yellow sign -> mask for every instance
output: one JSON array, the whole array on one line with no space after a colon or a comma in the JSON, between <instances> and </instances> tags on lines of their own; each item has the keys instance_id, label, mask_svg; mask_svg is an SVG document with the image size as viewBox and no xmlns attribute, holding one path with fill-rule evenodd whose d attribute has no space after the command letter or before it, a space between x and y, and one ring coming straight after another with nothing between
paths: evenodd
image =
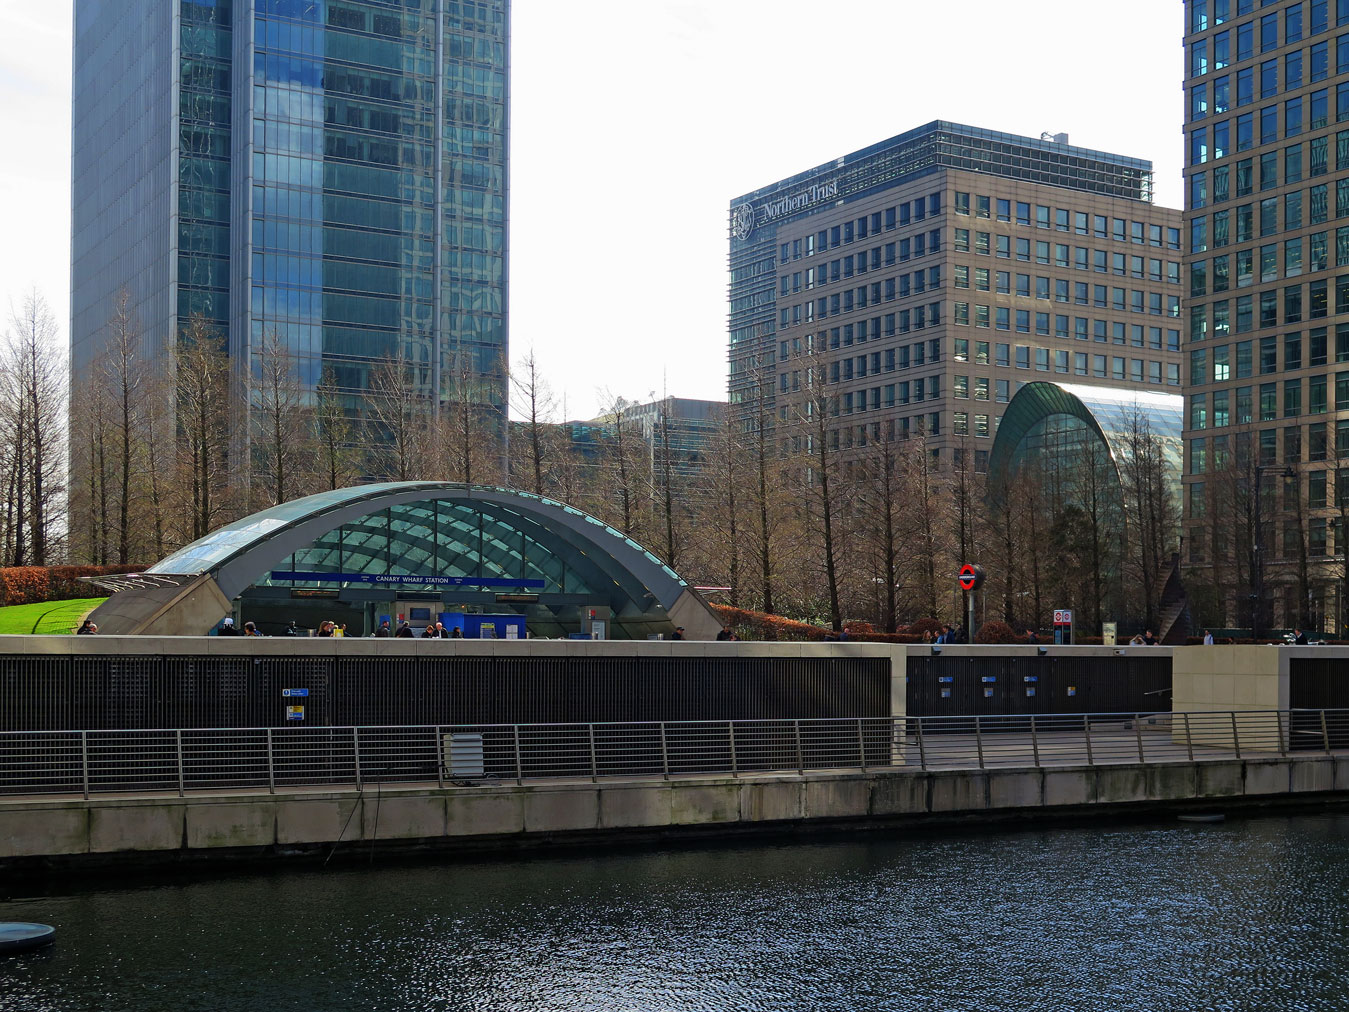
<instances>
[{"instance_id":1,"label":"yellow sign","mask_svg":"<svg viewBox=\"0 0 1349 1012\"><path fill-rule=\"evenodd\" d=\"M303 720L305 715L305 707L301 705L286 706L286 720L293 721Z\"/></svg>"}]
</instances>

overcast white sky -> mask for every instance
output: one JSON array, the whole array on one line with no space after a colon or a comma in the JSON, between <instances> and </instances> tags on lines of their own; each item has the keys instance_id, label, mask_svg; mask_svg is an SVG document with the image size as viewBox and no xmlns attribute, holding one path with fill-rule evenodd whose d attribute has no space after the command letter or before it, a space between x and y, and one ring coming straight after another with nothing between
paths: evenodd
<instances>
[{"instance_id":1,"label":"overcast white sky","mask_svg":"<svg viewBox=\"0 0 1349 1012\"><path fill-rule=\"evenodd\" d=\"M592 416L604 390L636 400L662 392L705 399L725 397L726 221L730 198L939 117L1036 137L1044 130L1069 132L1071 143L1153 160L1158 203L1181 206L1182 4L1179 0L1137 0L1127 8L1088 0L934 2L930 0L667 0L515 0L513 24L512 264L511 341L515 360L532 346L572 417ZM51 301L64 333L68 323L71 0L0 0L0 308L34 285Z\"/></svg>"}]
</instances>

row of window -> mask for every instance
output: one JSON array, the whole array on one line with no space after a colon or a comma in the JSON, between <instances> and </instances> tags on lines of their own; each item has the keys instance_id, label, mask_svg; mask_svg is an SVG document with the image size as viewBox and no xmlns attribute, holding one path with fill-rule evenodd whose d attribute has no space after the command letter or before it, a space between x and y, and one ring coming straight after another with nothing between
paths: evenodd
<instances>
[{"instance_id":1,"label":"row of window","mask_svg":"<svg viewBox=\"0 0 1349 1012\"><path fill-rule=\"evenodd\" d=\"M851 278L857 275L906 262L941 250L941 230L932 230L851 255L835 259L814 268L782 274L779 279L779 294L783 296Z\"/></svg>"},{"instance_id":2,"label":"row of window","mask_svg":"<svg viewBox=\"0 0 1349 1012\"><path fill-rule=\"evenodd\" d=\"M953 266L953 286L958 289L973 289L977 291L995 291L1000 294L1012 294L1012 273L1005 271L990 272L989 268L958 264ZM1142 279L1178 283L1180 275L1180 263L1149 258L1131 257L1126 276ZM1089 283L1035 276L1034 281L1035 298L1049 299L1052 284L1055 301L1066 302L1073 301L1068 294L1070 290L1076 290L1078 304L1088 304L1086 297ZM1031 275L1017 273L1015 277L1017 296L1030 297ZM1116 265L1116 272L1126 277L1125 265L1122 261ZM1104 292L1106 286L1096 285L1098 292Z\"/></svg>"},{"instance_id":3,"label":"row of window","mask_svg":"<svg viewBox=\"0 0 1349 1012\"><path fill-rule=\"evenodd\" d=\"M813 234L781 244L779 250L779 259L782 263L807 257L901 227L942 213L942 193L936 192L925 197L921 197L818 231Z\"/></svg>"},{"instance_id":4,"label":"row of window","mask_svg":"<svg viewBox=\"0 0 1349 1012\"><path fill-rule=\"evenodd\" d=\"M1239 466L1250 460L1253 447L1257 462L1262 467L1278 464L1293 465L1304 461L1303 425L1295 424L1287 427L1262 429L1253 433L1249 431L1192 438L1187 443L1189 475L1219 473L1228 469L1235 459ZM1313 462L1349 459L1349 419L1334 422L1334 429L1325 420L1306 425L1306 461ZM1301 482L1288 480L1285 488L1298 489ZM1280 433L1282 433L1282 457L1280 457Z\"/></svg>"},{"instance_id":5,"label":"row of window","mask_svg":"<svg viewBox=\"0 0 1349 1012\"><path fill-rule=\"evenodd\" d=\"M1189 67L1191 76L1200 76L1252 58L1258 53L1271 52L1280 46L1280 13L1273 12L1191 42ZM1329 29L1329 13L1327 0L1308 0L1304 22L1304 3L1290 5L1283 12L1283 37L1285 45L1300 41L1306 36L1314 36ZM1196 11L1195 0L1191 0L1191 32L1206 31L1209 25L1208 13ZM1335 0L1336 25L1349 22L1349 4L1344 0ZM1247 8L1242 13L1250 12L1250 0L1238 0L1238 5ZM1214 26L1225 23L1214 19ZM1227 0L1215 0L1216 5Z\"/></svg>"},{"instance_id":6,"label":"row of window","mask_svg":"<svg viewBox=\"0 0 1349 1012\"><path fill-rule=\"evenodd\" d=\"M1325 318L1329 315L1329 281L1324 279L1306 285L1298 284L1254 294L1192 306L1190 310L1190 341L1197 342L1212 337L1218 339L1255 330ZM1336 279L1335 310L1336 314L1349 312L1349 275Z\"/></svg>"},{"instance_id":7,"label":"row of window","mask_svg":"<svg viewBox=\"0 0 1349 1012\"><path fill-rule=\"evenodd\" d=\"M1282 406L1280 402L1278 381L1190 395L1187 429L1225 428L1230 425L1246 425L1256 421L1266 421L1327 413L1328 407L1328 377L1324 375L1307 377L1305 409L1303 399L1303 383L1301 378L1282 380ZM1349 373L1337 373L1335 379L1336 410L1349 410Z\"/></svg>"},{"instance_id":8,"label":"row of window","mask_svg":"<svg viewBox=\"0 0 1349 1012\"><path fill-rule=\"evenodd\" d=\"M996 207L996 221L1012 222L1015 207L1015 224L1043 229L1052 229L1062 232L1074 232L1079 235L1093 235L1097 238L1163 247L1167 230L1162 225L1098 215L1018 201L975 194L972 206L970 193L955 192L953 212L960 215L972 215L977 218L992 219Z\"/></svg>"},{"instance_id":9,"label":"row of window","mask_svg":"<svg viewBox=\"0 0 1349 1012\"><path fill-rule=\"evenodd\" d=\"M936 338L884 349L854 357L836 359L830 363L830 381L835 383L867 375L906 369L935 363L941 360L941 341ZM839 328L834 328L826 337L826 332L779 342L780 363L805 355L814 355L818 349L822 353L826 347L833 351L839 347ZM793 390L800 390L799 381L794 381ZM850 335L845 344L852 345ZM810 368L824 369L822 364ZM780 386L784 393L788 387Z\"/></svg>"},{"instance_id":10,"label":"row of window","mask_svg":"<svg viewBox=\"0 0 1349 1012\"><path fill-rule=\"evenodd\" d=\"M928 271L919 271L888 280L884 284L877 282L780 309L779 314L779 327L784 328L805 324L902 298L938 289L941 285L940 268L935 266ZM916 329L940 323L940 302L935 302L899 312L907 320L912 317L912 327Z\"/></svg>"},{"instance_id":11,"label":"row of window","mask_svg":"<svg viewBox=\"0 0 1349 1012\"><path fill-rule=\"evenodd\" d=\"M1153 348L1161 350L1163 333L1165 333L1167 351L1179 351L1179 330L1139 324L1054 314L1052 336ZM953 303L952 321L957 325L1006 330L1050 336L1050 313L1039 312L974 304L972 314L970 303Z\"/></svg>"},{"instance_id":12,"label":"row of window","mask_svg":"<svg viewBox=\"0 0 1349 1012\"><path fill-rule=\"evenodd\" d=\"M1015 243L1015 259L1024 262L1033 261L1042 264L1053 264L1060 267L1142 277L1145 263L1151 274L1151 264L1162 262L1151 258L1106 250L1077 247L1046 241L1035 241L1025 238L974 231L972 247L970 230L957 227L953 235L953 250L960 253L973 253L984 256L995 255L1000 259L1012 259ZM1178 270L1167 267L1167 280L1178 276ZM1179 249L1179 229L1168 229L1174 233L1175 249Z\"/></svg>"},{"instance_id":13,"label":"row of window","mask_svg":"<svg viewBox=\"0 0 1349 1012\"><path fill-rule=\"evenodd\" d=\"M1239 160L1232 164L1192 173L1190 177L1190 204L1192 210L1222 203L1233 197L1239 198L1253 194L1256 188L1258 166L1258 190L1276 189L1280 184L1279 163L1283 161L1283 181L1286 186L1304 179L1304 163L1308 179L1327 173L1331 137L1327 135L1285 147L1281 158L1278 149L1261 153L1257 164L1254 156ZM1328 184L1321 184L1308 190L1307 205L1310 213L1328 214ZM1349 129L1335 133L1335 171L1349 170ZM1269 140L1277 140L1277 134L1271 134ZM1262 144L1265 136L1262 128Z\"/></svg>"},{"instance_id":14,"label":"row of window","mask_svg":"<svg viewBox=\"0 0 1349 1012\"><path fill-rule=\"evenodd\" d=\"M1227 74L1215 77L1211 81L1199 81L1190 88L1190 119L1197 122L1211 113L1222 114L1234 107L1241 107L1277 95L1280 89L1279 75L1280 59L1271 59L1239 71L1235 75ZM1282 60L1283 91L1292 92L1308 84L1327 79L1330 71L1330 44L1328 40L1311 46L1304 61L1304 51L1300 49L1285 53ZM1349 71L1349 34L1335 39L1335 65L1337 75ZM1211 108L1209 103L1210 93L1213 100Z\"/></svg>"},{"instance_id":15,"label":"row of window","mask_svg":"<svg viewBox=\"0 0 1349 1012\"><path fill-rule=\"evenodd\" d=\"M1279 198L1275 197L1232 209L1235 215L1226 210L1212 214L1213 231L1209 232L1209 216L1198 216L1192 220L1192 252L1200 253L1225 247L1231 243L1247 242L1279 233ZM1324 269L1329 258L1329 230L1311 234L1305 244L1301 237L1288 240L1286 258L1296 274L1303 270L1303 250L1307 250L1311 270ZM1300 190L1283 195L1285 231L1303 228L1303 195ZM1307 224L1314 225L1324 223L1328 215L1327 186L1312 187L1312 199ZM1277 276L1277 243L1261 246L1262 276L1269 269L1276 273L1261 280L1275 280ZM1335 235L1337 266L1345 266L1344 259L1349 258L1349 226L1337 228ZM1349 215L1349 177L1337 184L1337 216ZM1235 255L1249 259L1253 251L1245 250Z\"/></svg>"},{"instance_id":16,"label":"row of window","mask_svg":"<svg viewBox=\"0 0 1349 1012\"><path fill-rule=\"evenodd\" d=\"M1234 16L1239 17L1253 12L1256 0L1188 0L1190 33L1199 33L1226 23ZM1292 4L1285 11L1285 40L1290 43L1302 39L1304 26L1304 7L1307 16L1306 33L1312 36L1328 28L1328 0L1309 0L1305 3ZM1349 22L1349 0L1335 0L1337 24ZM1271 5L1276 0L1261 0L1260 7Z\"/></svg>"},{"instance_id":17,"label":"row of window","mask_svg":"<svg viewBox=\"0 0 1349 1012\"><path fill-rule=\"evenodd\" d=\"M1210 348L1191 349L1188 386L1195 387L1237 379L1251 378L1258 366L1258 374L1265 375L1327 365L1329 358L1329 334L1325 327L1307 331L1305 347L1302 331L1262 338L1257 342L1249 340ZM1336 328L1334 343L1334 362L1349 363L1349 324L1339 324ZM1279 354L1280 346L1283 352L1281 364Z\"/></svg>"},{"instance_id":18,"label":"row of window","mask_svg":"<svg viewBox=\"0 0 1349 1012\"><path fill-rule=\"evenodd\" d=\"M1283 104L1283 133L1278 132L1277 117L1278 105L1272 105L1260 112L1260 143L1269 143L1281 137L1290 138L1301 135L1305 130L1316 131L1330 125L1330 89L1323 88L1304 96L1289 98ZM1195 128L1190 133L1189 164L1193 166L1219 160L1255 146L1256 141L1254 113ZM1338 84L1334 92L1334 123L1349 121L1349 84ZM1262 188L1277 185L1277 162L1269 162L1272 170L1266 175L1266 162L1262 161ZM1325 138L1319 138L1320 148L1319 157L1320 171L1325 172ZM1290 149L1297 158L1297 177L1286 181L1293 182L1301 178L1301 148ZM1311 152L1312 162L1318 158L1314 147Z\"/></svg>"},{"instance_id":19,"label":"row of window","mask_svg":"<svg viewBox=\"0 0 1349 1012\"><path fill-rule=\"evenodd\" d=\"M995 293L1045 301L1053 301L1064 304L1093 305L1097 307L1176 318L1180 317L1180 297L1159 292L1147 292L1119 287L1043 277L1035 277L1033 289L1030 275L1015 274L1016 284L1013 292L1010 273L996 272ZM974 291L990 292L988 271L976 268ZM954 288L970 289L969 279L956 268Z\"/></svg>"}]
</instances>

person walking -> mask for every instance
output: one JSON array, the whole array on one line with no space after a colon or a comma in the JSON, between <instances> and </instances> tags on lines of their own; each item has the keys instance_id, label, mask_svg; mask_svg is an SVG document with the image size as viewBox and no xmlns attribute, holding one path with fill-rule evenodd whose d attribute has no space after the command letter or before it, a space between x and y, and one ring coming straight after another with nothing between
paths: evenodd
<instances>
[{"instance_id":1,"label":"person walking","mask_svg":"<svg viewBox=\"0 0 1349 1012\"><path fill-rule=\"evenodd\" d=\"M1144 633L1143 638L1144 644L1150 646L1157 645L1158 641L1151 629L1147 629Z\"/></svg>"},{"instance_id":2,"label":"person walking","mask_svg":"<svg viewBox=\"0 0 1349 1012\"><path fill-rule=\"evenodd\" d=\"M285 630L284 635L288 637L296 637L299 635L296 620L291 620Z\"/></svg>"},{"instance_id":3,"label":"person walking","mask_svg":"<svg viewBox=\"0 0 1349 1012\"><path fill-rule=\"evenodd\" d=\"M735 641L736 637L730 625L726 625L718 633L716 637L716 641Z\"/></svg>"},{"instance_id":4,"label":"person walking","mask_svg":"<svg viewBox=\"0 0 1349 1012\"><path fill-rule=\"evenodd\" d=\"M414 634L410 625L407 621L403 621L395 634L395 638L413 638Z\"/></svg>"},{"instance_id":5,"label":"person walking","mask_svg":"<svg viewBox=\"0 0 1349 1012\"><path fill-rule=\"evenodd\" d=\"M1210 630L1206 629L1203 636L1203 645L1214 645L1214 638Z\"/></svg>"},{"instance_id":6,"label":"person walking","mask_svg":"<svg viewBox=\"0 0 1349 1012\"><path fill-rule=\"evenodd\" d=\"M671 640L681 641L685 639L684 632L684 627L680 626L676 626L674 633L671 636Z\"/></svg>"},{"instance_id":7,"label":"person walking","mask_svg":"<svg viewBox=\"0 0 1349 1012\"><path fill-rule=\"evenodd\" d=\"M1293 642L1294 645L1308 645L1309 641L1305 632L1299 628L1295 628Z\"/></svg>"},{"instance_id":8,"label":"person walking","mask_svg":"<svg viewBox=\"0 0 1349 1012\"><path fill-rule=\"evenodd\" d=\"M76 632L77 635L90 635L97 633L97 626L90 619L86 618Z\"/></svg>"},{"instance_id":9,"label":"person walking","mask_svg":"<svg viewBox=\"0 0 1349 1012\"><path fill-rule=\"evenodd\" d=\"M257 637L261 636L253 621L247 621L244 625L243 635L247 637Z\"/></svg>"},{"instance_id":10,"label":"person walking","mask_svg":"<svg viewBox=\"0 0 1349 1012\"><path fill-rule=\"evenodd\" d=\"M233 617L227 617L222 620L222 623L218 631L218 635L223 636L235 636L239 635L238 631L235 627Z\"/></svg>"},{"instance_id":11,"label":"person walking","mask_svg":"<svg viewBox=\"0 0 1349 1012\"><path fill-rule=\"evenodd\" d=\"M393 634L390 626L390 622L387 618L382 620L381 624L374 634L376 638L390 638Z\"/></svg>"}]
</instances>

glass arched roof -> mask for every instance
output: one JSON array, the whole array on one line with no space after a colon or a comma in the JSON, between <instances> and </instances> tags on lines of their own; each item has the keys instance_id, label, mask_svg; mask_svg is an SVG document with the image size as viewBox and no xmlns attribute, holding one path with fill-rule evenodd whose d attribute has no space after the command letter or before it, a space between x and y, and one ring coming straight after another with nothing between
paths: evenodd
<instances>
[{"instance_id":1,"label":"glass arched roof","mask_svg":"<svg viewBox=\"0 0 1349 1012\"><path fill-rule=\"evenodd\" d=\"M1160 442L1170 481L1178 492L1183 458L1183 396L1152 391L1039 381L1026 384L1013 397L999 424L989 462L989 481L991 487L1006 479L1015 466L1028 435L1056 417L1079 421L1103 440L1117 468L1130 436L1142 426Z\"/></svg>"},{"instance_id":2,"label":"glass arched roof","mask_svg":"<svg viewBox=\"0 0 1349 1012\"><path fill-rule=\"evenodd\" d=\"M150 567L149 573L184 575L211 573L229 598L249 584L323 582L322 574L357 576L364 580L416 586L418 575L464 586L526 587L548 593L622 593L635 599L654 596L667 606L688 586L672 569L632 539L599 520L558 501L509 489L435 482L385 482L326 492L281 504L222 527Z\"/></svg>"}]
</instances>

